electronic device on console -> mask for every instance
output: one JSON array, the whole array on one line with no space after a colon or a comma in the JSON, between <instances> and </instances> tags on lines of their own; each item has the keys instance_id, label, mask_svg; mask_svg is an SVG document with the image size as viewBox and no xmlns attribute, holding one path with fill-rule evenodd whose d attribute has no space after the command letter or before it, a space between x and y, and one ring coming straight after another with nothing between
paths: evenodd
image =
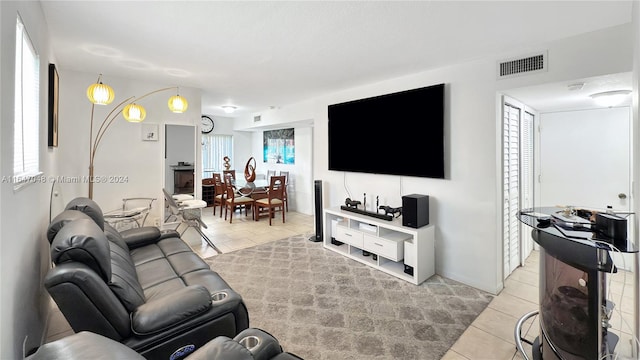
<instances>
[{"instance_id":1,"label":"electronic device on console","mask_svg":"<svg viewBox=\"0 0 640 360\"><path fill-rule=\"evenodd\" d=\"M393 208L389 206L379 206L379 210L380 209L385 211L385 215L391 215L395 217L398 217L402 215L402 207Z\"/></svg>"},{"instance_id":2,"label":"electronic device on console","mask_svg":"<svg viewBox=\"0 0 640 360\"><path fill-rule=\"evenodd\" d=\"M346 206L350 208L356 208L357 210L358 205L362 204L361 203L360 201L356 200L351 200L350 198L346 198L345 203Z\"/></svg>"}]
</instances>

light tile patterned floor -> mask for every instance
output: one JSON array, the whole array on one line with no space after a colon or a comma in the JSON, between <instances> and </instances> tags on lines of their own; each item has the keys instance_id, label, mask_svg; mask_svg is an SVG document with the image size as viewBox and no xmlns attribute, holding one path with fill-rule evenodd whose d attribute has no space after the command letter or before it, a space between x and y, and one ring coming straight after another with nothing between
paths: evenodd
<instances>
[{"instance_id":1,"label":"light tile patterned floor","mask_svg":"<svg viewBox=\"0 0 640 360\"><path fill-rule=\"evenodd\" d=\"M447 360L479 360L484 359L499 360L524 359L516 350L513 332L519 318L538 307L538 268L539 252L534 251L526 261L524 266L517 268L506 280L504 289L478 317L452 347L443 358ZM314 229L313 216L301 214L291 211L286 213L286 223L282 223L281 218L277 217L270 226L265 218L257 222L236 211L232 225L217 213L214 218L211 207L203 211L203 219L209 228L204 230L210 239L224 252L229 252L303 233L312 233ZM631 339L631 330L620 320L622 315L627 323L633 324L633 307L632 284L633 278L629 273L621 272L611 277L610 288L611 295L621 312L617 312L612 322L613 327L622 335L617 349L621 354L620 360L626 358L630 359ZM50 317L47 341L52 341L73 333L66 321L54 304ZM216 255L215 251L208 246L192 228L182 236L201 257L205 258ZM532 342L539 333L538 318L534 317L528 320L523 328L523 335ZM530 346L524 344L526 348L531 359Z\"/></svg>"},{"instance_id":2,"label":"light tile patterned floor","mask_svg":"<svg viewBox=\"0 0 640 360\"><path fill-rule=\"evenodd\" d=\"M443 358L447 360L474 360L489 359L496 360L525 359L522 355L518 353L515 346L514 331L516 323L523 315L538 308L539 251L534 251L526 261L524 266L518 268L505 280L505 288L489 305L463 334ZM628 324L633 325L633 297L632 293L633 285L633 277L629 272L621 271L614 275L610 275L608 280L610 293L609 297L616 305L617 309L611 322L615 333L621 335L616 350L619 360L626 359L637 359L631 356L632 330L620 320L622 316ZM522 335L531 342L539 335L539 320L537 315L524 323ZM532 360L531 347L524 342L523 346L527 353L528 358Z\"/></svg>"}]
</instances>

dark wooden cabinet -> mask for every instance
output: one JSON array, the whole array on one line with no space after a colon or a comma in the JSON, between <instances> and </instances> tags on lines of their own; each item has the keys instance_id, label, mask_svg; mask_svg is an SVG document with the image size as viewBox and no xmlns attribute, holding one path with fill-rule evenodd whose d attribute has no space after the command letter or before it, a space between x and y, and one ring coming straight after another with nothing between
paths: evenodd
<instances>
[{"instance_id":1,"label":"dark wooden cabinet","mask_svg":"<svg viewBox=\"0 0 640 360\"><path fill-rule=\"evenodd\" d=\"M175 166L171 166L174 172L174 194L194 194L194 170L193 166L183 166L177 165Z\"/></svg>"},{"instance_id":2,"label":"dark wooden cabinet","mask_svg":"<svg viewBox=\"0 0 640 360\"><path fill-rule=\"evenodd\" d=\"M202 200L206 202L207 203L207 207L212 206L214 203L215 189L215 183L213 178L206 178L202 180Z\"/></svg>"}]
</instances>

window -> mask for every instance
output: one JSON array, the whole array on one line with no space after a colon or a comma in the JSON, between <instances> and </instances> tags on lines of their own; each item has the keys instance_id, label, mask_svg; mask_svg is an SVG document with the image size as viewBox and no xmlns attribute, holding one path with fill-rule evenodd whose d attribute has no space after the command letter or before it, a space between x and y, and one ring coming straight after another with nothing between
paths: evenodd
<instances>
[{"instance_id":1,"label":"window","mask_svg":"<svg viewBox=\"0 0 640 360\"><path fill-rule=\"evenodd\" d=\"M233 160L233 136L229 135L225 135L203 134L202 138L203 146L202 148L203 154L202 158L203 162L203 173L202 177L207 178L212 177L212 172L222 172L224 163L223 157L227 156Z\"/></svg>"},{"instance_id":2,"label":"window","mask_svg":"<svg viewBox=\"0 0 640 360\"><path fill-rule=\"evenodd\" d=\"M16 189L29 181L33 177L39 174L39 121L40 117L39 104L39 59L19 16L16 25L15 92L14 139L14 182Z\"/></svg>"}]
</instances>

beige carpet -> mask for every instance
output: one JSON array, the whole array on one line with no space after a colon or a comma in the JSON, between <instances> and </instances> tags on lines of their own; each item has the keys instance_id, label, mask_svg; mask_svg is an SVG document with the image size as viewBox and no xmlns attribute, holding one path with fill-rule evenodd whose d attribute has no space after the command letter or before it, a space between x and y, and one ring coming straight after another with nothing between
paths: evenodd
<instances>
[{"instance_id":1,"label":"beige carpet","mask_svg":"<svg viewBox=\"0 0 640 360\"><path fill-rule=\"evenodd\" d=\"M464 331L491 301L492 295L436 275L419 286L414 285L322 248L322 243L314 243L307 240L311 234L304 234L208 258L207 262L238 292L242 295L249 310L250 326L264 329L279 339L285 351L290 351L307 360L390 359L440 359Z\"/></svg>"}]
</instances>

